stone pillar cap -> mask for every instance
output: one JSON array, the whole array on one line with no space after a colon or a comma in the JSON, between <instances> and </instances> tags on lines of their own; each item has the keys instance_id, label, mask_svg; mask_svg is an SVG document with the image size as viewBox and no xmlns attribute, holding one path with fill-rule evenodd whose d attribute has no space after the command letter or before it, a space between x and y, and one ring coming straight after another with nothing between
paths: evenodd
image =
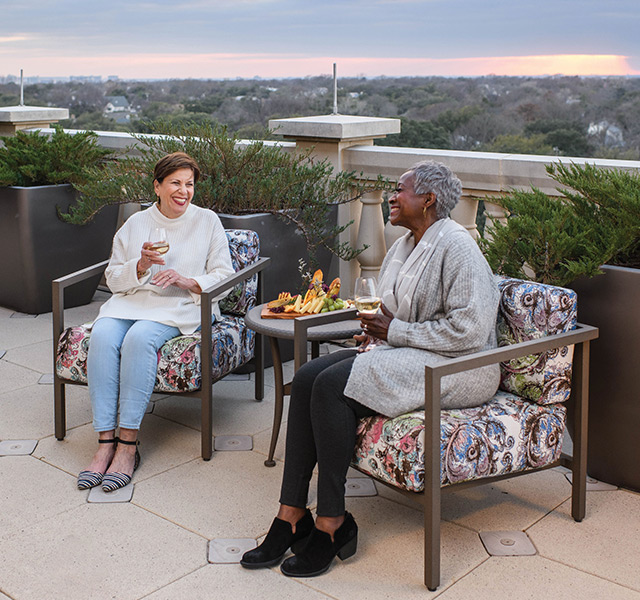
<instances>
[{"instance_id":1,"label":"stone pillar cap","mask_svg":"<svg viewBox=\"0 0 640 600\"><path fill-rule=\"evenodd\" d=\"M27 122L50 122L57 121L69 118L69 110L65 108L44 107L32 106L9 106L5 107L0 107L0 122L20 123Z\"/></svg>"},{"instance_id":2,"label":"stone pillar cap","mask_svg":"<svg viewBox=\"0 0 640 600\"><path fill-rule=\"evenodd\" d=\"M295 118L269 120L269 128L274 130L275 134L292 139L323 139L340 140L369 139L383 137L387 135L400 132L400 120L391 118L363 117L338 114Z\"/></svg>"}]
</instances>

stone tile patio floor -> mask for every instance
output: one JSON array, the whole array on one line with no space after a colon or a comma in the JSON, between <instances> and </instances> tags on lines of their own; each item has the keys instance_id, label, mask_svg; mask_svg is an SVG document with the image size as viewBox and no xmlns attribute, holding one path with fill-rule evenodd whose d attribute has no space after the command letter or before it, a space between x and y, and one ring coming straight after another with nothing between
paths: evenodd
<instances>
[{"instance_id":1,"label":"stone tile patio floor","mask_svg":"<svg viewBox=\"0 0 640 600\"><path fill-rule=\"evenodd\" d=\"M142 463L135 475L132 500L121 503L91 503L75 486L75 476L87 463L95 448L87 390L83 387L68 387L68 435L61 443L53 437L53 388L42 376L51 373L51 315L21 316L0 307L0 441L37 440L32 455L0 456L0 599L141 599L259 598L364 599L437 597L446 600L469 598L640 599L640 495L624 490L588 491L587 518L579 524L570 519L570 486L562 469L466 490L454 490L443 495L442 586L432 594L422 584L423 531L421 509L391 490L378 486L378 496L347 498L347 505L360 525L358 554L344 562L337 561L326 575L310 579L288 579L277 568L248 572L236 564L209 564L208 542L233 538L259 538L265 534L276 510L283 455L282 434L275 468L264 468L273 410L273 374L267 371L267 396L261 404L253 401L251 380L224 380L215 385L215 435L252 435L253 451L216 452L209 463L199 459L199 401L155 395L140 432ZM493 557L486 552L478 532L506 530L525 531L535 547L535 556ZM99 291L91 305L66 311L68 325L90 321L106 295ZM290 377L293 365L285 365Z\"/></svg>"}]
</instances>

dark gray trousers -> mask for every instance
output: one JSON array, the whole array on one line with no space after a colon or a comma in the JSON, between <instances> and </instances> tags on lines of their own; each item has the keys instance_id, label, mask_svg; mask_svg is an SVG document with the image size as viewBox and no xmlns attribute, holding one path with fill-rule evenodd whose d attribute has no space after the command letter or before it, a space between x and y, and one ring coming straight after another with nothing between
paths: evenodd
<instances>
[{"instance_id":1,"label":"dark gray trousers","mask_svg":"<svg viewBox=\"0 0 640 600\"><path fill-rule=\"evenodd\" d=\"M318 492L317 515L330 517L341 516L345 513L344 490L346 476L354 450L358 420L377 413L343 394L357 352L353 350L343 350L320 357L302 366L295 375L292 386L287 426L285 465L279 503L297 507L306 507L309 485L314 467L318 464Z\"/></svg>"}]
</instances>

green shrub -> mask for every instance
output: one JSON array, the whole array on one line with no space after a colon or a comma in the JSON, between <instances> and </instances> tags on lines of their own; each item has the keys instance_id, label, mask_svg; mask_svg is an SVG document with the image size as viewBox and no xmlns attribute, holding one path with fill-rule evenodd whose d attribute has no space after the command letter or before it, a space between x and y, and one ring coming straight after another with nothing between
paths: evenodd
<instances>
[{"instance_id":1,"label":"green shrub","mask_svg":"<svg viewBox=\"0 0 640 600\"><path fill-rule=\"evenodd\" d=\"M80 184L87 180L87 169L98 166L111 152L97 145L97 135L92 132L65 133L59 125L50 137L42 135L37 131L33 132L18 131L14 137L3 137L4 147L0 147L0 186L34 186L71 183Z\"/></svg>"},{"instance_id":2,"label":"green shrub","mask_svg":"<svg viewBox=\"0 0 640 600\"><path fill-rule=\"evenodd\" d=\"M183 125L155 123L156 136L133 135L139 142L140 156L129 156L107 165L106 173L95 170L90 182L78 186L82 197L66 217L72 223L87 223L104 205L131 202L148 202L154 199L153 182L154 164L163 156L174 151L185 151L197 161L201 170L201 178L196 187L193 203L220 213L245 214L264 212L273 213L296 225L305 238L312 261L318 246L324 246L344 260L350 260L362 251L336 242L337 236L352 223L336 227L326 225L332 205L351 202L370 190L390 187L383 179L364 184L352 171L335 173L328 161L313 161L309 152L301 154L289 153L280 146L258 140L244 145L228 135L226 128L207 123Z\"/></svg>"},{"instance_id":3,"label":"green shrub","mask_svg":"<svg viewBox=\"0 0 640 600\"><path fill-rule=\"evenodd\" d=\"M493 271L509 276L534 280L555 285L567 285L580 276L593 276L600 273L600 266L606 263L640 267L640 177L633 172L598 168L591 165L569 165L555 164L547 167L548 174L556 181L567 188L558 188L561 196L552 198L535 188L530 191L515 191L490 201L504 208L508 215L505 224L495 219L486 230L480 244Z\"/></svg>"}]
</instances>

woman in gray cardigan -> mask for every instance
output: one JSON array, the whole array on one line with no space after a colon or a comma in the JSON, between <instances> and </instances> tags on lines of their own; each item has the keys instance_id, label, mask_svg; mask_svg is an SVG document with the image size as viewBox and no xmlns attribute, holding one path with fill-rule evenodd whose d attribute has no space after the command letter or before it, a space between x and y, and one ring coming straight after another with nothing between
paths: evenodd
<instances>
[{"instance_id":1,"label":"woman in gray cardigan","mask_svg":"<svg viewBox=\"0 0 640 600\"><path fill-rule=\"evenodd\" d=\"M336 555L344 560L356 552L357 526L351 514L345 511L344 494L346 475L354 449L358 419L378 413L391 418L424 406L424 365L496 346L495 326L499 294L490 268L469 232L448 217L463 191L460 181L445 165L430 161L419 163L402 175L389 202L391 223L410 230L389 249L380 271L379 291L383 302L380 313L371 315L359 313L363 326L359 349L336 352L308 362L297 372L292 385L287 432L286 454L279 510L263 543L243 556L241 564L248 569L277 565L289 548L296 554L282 563L281 570L286 576L307 577L321 574L329 568ZM494 395L499 383L499 365L495 365L442 378L442 408L478 407ZM316 463L318 467L317 517L315 523L307 505L308 486Z\"/></svg>"}]
</instances>

